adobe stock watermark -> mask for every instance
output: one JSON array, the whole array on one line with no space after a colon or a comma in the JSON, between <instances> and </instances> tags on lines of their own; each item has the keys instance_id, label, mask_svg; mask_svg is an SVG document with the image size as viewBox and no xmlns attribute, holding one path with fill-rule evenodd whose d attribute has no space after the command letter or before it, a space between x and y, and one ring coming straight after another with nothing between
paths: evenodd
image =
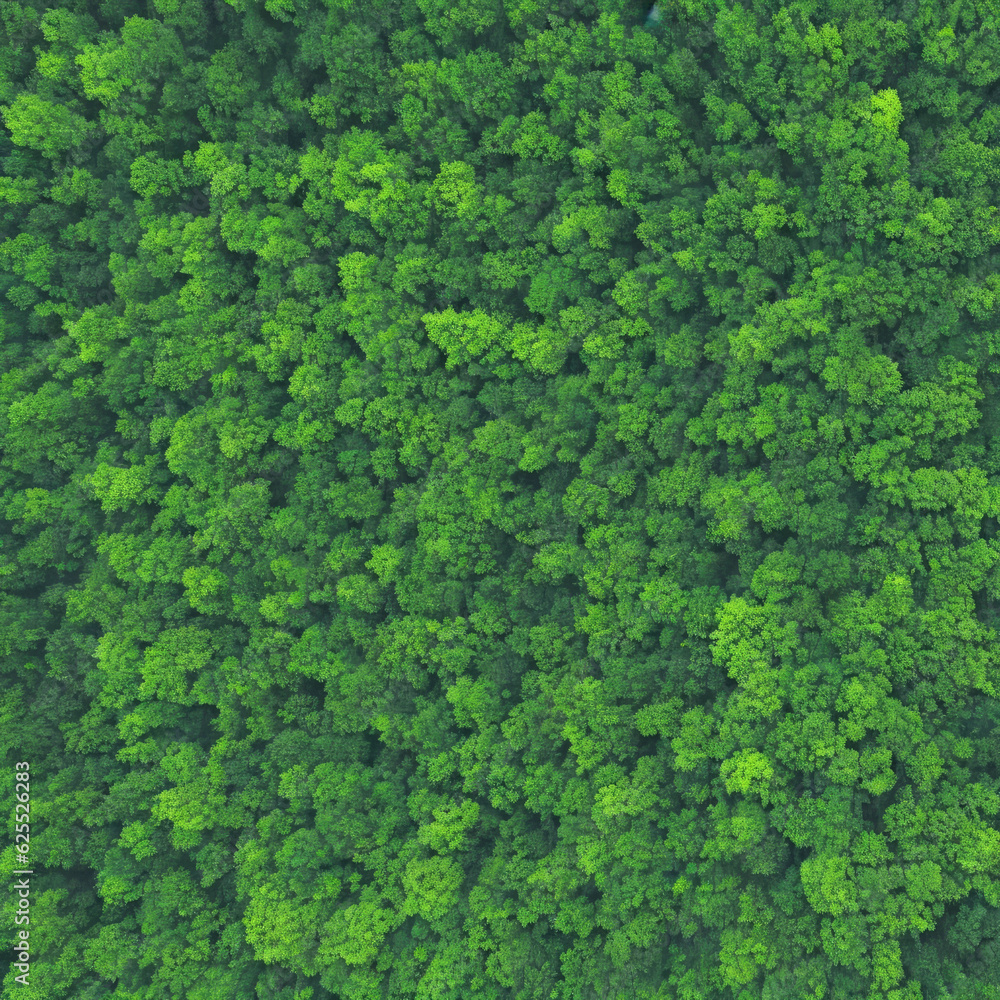
<instances>
[{"instance_id":1,"label":"adobe stock watermark","mask_svg":"<svg viewBox=\"0 0 1000 1000\"><path fill-rule=\"evenodd\" d=\"M182 206L181 211L186 212L200 218L210 215L210 185L205 185L198 191Z\"/></svg>"},{"instance_id":2,"label":"adobe stock watermark","mask_svg":"<svg viewBox=\"0 0 1000 1000\"><path fill-rule=\"evenodd\" d=\"M107 142L109 137L103 127L98 126L96 130L88 134L66 157L66 165L80 166L93 157Z\"/></svg>"},{"instance_id":3,"label":"adobe stock watermark","mask_svg":"<svg viewBox=\"0 0 1000 1000\"><path fill-rule=\"evenodd\" d=\"M310 265L317 265L322 267L329 266L333 255L329 249L314 249L308 256L298 261L295 266L300 267Z\"/></svg>"},{"instance_id":4,"label":"adobe stock watermark","mask_svg":"<svg viewBox=\"0 0 1000 1000\"><path fill-rule=\"evenodd\" d=\"M289 269L291 286L298 291L310 294L317 294L323 292L326 276L330 270L330 264L331 256L329 251L314 249L309 255L293 263Z\"/></svg>"},{"instance_id":5,"label":"adobe stock watermark","mask_svg":"<svg viewBox=\"0 0 1000 1000\"><path fill-rule=\"evenodd\" d=\"M40 34L40 28L38 24L33 21L25 21L25 22L7 30L7 37L11 48L16 51L29 44Z\"/></svg>"},{"instance_id":6,"label":"adobe stock watermark","mask_svg":"<svg viewBox=\"0 0 1000 1000\"><path fill-rule=\"evenodd\" d=\"M81 301L82 308L93 308L103 305L113 303L117 296L112 286L108 285L100 287L95 290L90 290L82 296Z\"/></svg>"},{"instance_id":7,"label":"adobe stock watermark","mask_svg":"<svg viewBox=\"0 0 1000 1000\"><path fill-rule=\"evenodd\" d=\"M14 978L19 985L28 986L30 973L30 918L31 896L30 876L34 875L30 850L30 768L28 762L17 762L15 766L15 803L14 808L15 830L15 863L17 867L13 870L14 913L15 935L13 968L17 974Z\"/></svg>"}]
</instances>

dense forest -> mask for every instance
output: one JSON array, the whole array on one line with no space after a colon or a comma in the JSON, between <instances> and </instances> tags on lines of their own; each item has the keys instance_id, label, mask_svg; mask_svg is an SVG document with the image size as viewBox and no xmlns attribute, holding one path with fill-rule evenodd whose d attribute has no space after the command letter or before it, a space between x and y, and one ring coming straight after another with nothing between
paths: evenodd
<instances>
[{"instance_id":1,"label":"dense forest","mask_svg":"<svg viewBox=\"0 0 1000 1000\"><path fill-rule=\"evenodd\" d=\"M1000 990L1000 8L986 0L641 0L58 0L3 0L0 13L0 731L3 748L4 998L44 1000L998 1000Z\"/></svg>"}]
</instances>

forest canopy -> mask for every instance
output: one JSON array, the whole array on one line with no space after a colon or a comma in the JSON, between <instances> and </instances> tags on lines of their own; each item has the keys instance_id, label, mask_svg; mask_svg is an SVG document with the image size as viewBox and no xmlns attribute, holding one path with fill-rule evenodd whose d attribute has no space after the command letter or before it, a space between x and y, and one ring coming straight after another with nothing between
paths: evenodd
<instances>
[{"instance_id":1,"label":"forest canopy","mask_svg":"<svg viewBox=\"0 0 1000 1000\"><path fill-rule=\"evenodd\" d=\"M999 1000L1000 971L1000 10L988 0L662 0L296 0L11 0L0 5L0 727L7 804L30 763L30 977L6 971L4 997L49 1000ZM13 805L0 855L5 885L21 866ZM6 938L14 943L16 894L4 896Z\"/></svg>"}]
</instances>

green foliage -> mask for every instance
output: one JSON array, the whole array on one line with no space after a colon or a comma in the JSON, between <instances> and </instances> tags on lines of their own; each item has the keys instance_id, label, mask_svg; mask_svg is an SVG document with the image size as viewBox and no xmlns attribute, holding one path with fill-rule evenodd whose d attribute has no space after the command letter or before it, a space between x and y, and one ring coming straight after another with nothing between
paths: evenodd
<instances>
[{"instance_id":1,"label":"green foliage","mask_svg":"<svg viewBox=\"0 0 1000 1000\"><path fill-rule=\"evenodd\" d=\"M4 979L5 996L231 999L738 1000L996 998L1000 978L999 441L997 15L986 4L772 3L491 0L325 0L122 0L46 10L11 2L0 8L0 594L0 730L8 765L31 761L32 985Z\"/></svg>"}]
</instances>

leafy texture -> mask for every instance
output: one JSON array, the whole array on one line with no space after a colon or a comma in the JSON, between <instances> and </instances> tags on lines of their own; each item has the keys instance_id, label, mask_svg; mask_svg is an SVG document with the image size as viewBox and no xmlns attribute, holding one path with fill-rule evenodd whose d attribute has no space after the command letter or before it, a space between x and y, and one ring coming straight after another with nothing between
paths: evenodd
<instances>
[{"instance_id":1,"label":"leafy texture","mask_svg":"<svg viewBox=\"0 0 1000 1000\"><path fill-rule=\"evenodd\" d=\"M1000 89L1000 20L991 3L669 0L652 6L618 0L195 0L24 2L0 10L0 732L11 794L15 761L31 762L31 987L4 979L5 996L122 1000L996 1000L1000 973L1000 450Z\"/></svg>"}]
</instances>

